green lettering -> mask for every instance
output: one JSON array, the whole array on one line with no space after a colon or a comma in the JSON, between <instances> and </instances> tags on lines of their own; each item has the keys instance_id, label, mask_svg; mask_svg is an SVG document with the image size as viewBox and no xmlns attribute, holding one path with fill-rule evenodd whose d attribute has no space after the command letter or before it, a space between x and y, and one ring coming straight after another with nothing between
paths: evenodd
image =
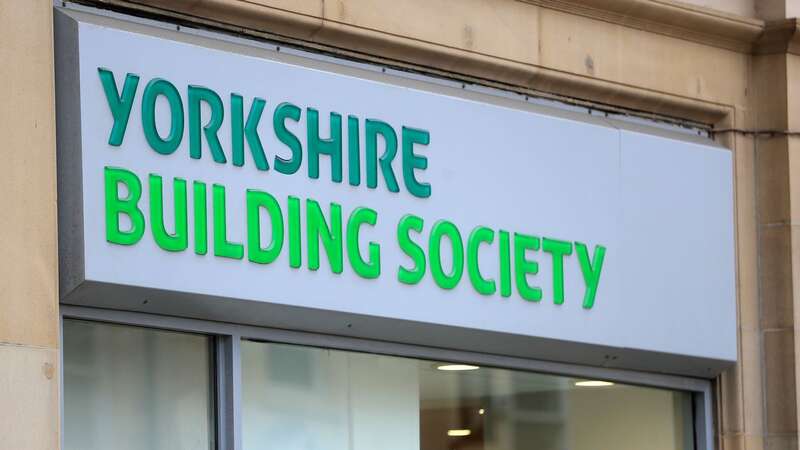
<instances>
[{"instance_id":1,"label":"green lettering","mask_svg":"<svg viewBox=\"0 0 800 450\"><path fill-rule=\"evenodd\" d=\"M553 288L554 304L564 304L564 277L563 264L564 256L572 254L572 243L548 238L542 238L542 250L552 255Z\"/></svg>"},{"instance_id":2,"label":"green lettering","mask_svg":"<svg viewBox=\"0 0 800 450\"><path fill-rule=\"evenodd\" d=\"M359 130L359 122L357 117L352 116L348 116L348 175L349 173L348 181L351 186L356 186L360 185L360 153Z\"/></svg>"},{"instance_id":3,"label":"green lettering","mask_svg":"<svg viewBox=\"0 0 800 450\"><path fill-rule=\"evenodd\" d=\"M188 86L189 120L190 157L194 159L201 159L202 145L201 127L214 161L223 164L227 162L217 133L223 121L224 115L224 110L222 101L218 94L212 90L201 86ZM205 126L201 126L201 102L208 104L210 109L210 117L208 122Z\"/></svg>"},{"instance_id":4,"label":"green lettering","mask_svg":"<svg viewBox=\"0 0 800 450\"><path fill-rule=\"evenodd\" d=\"M118 168L105 167L104 173L106 232L106 238L107 242L120 245L133 245L140 241L144 233L145 225L144 216L138 205L142 192L142 186L138 177L132 172ZM120 230L119 214L124 214L129 217L131 224L130 229L126 231ZM119 184L124 184L128 192L127 198L122 199L120 195Z\"/></svg>"},{"instance_id":5,"label":"green lettering","mask_svg":"<svg viewBox=\"0 0 800 450\"><path fill-rule=\"evenodd\" d=\"M194 229L195 251L196 255L205 255L207 252L208 235L207 230L207 192L205 183L198 181L193 181L193 188L194 216Z\"/></svg>"},{"instance_id":6,"label":"green lettering","mask_svg":"<svg viewBox=\"0 0 800 450\"><path fill-rule=\"evenodd\" d=\"M307 222L308 262L309 270L318 270L320 266L319 244L321 240L326 252L332 272L338 274L342 273L343 267L342 234L342 223L341 206L335 203L330 204L331 227L327 224L323 213L318 203L308 198L306 204Z\"/></svg>"},{"instance_id":7,"label":"green lettering","mask_svg":"<svg viewBox=\"0 0 800 450\"><path fill-rule=\"evenodd\" d=\"M401 265L398 270L398 280L403 283L413 285L419 283L424 276L426 269L426 261L423 249L410 238L409 231L412 230L418 233L422 232L424 225L424 220L420 217L411 214L407 214L400 219L397 228L397 235L398 243L402 251L411 259L414 264L413 268L407 269Z\"/></svg>"},{"instance_id":8,"label":"green lettering","mask_svg":"<svg viewBox=\"0 0 800 450\"><path fill-rule=\"evenodd\" d=\"M347 246L348 258L355 273L363 278L370 279L377 278L380 274L380 246L374 242L368 242L368 251L369 257L367 261L362 258L359 247L359 237L360 229L362 224L368 224L374 226L377 222L377 212L371 209L363 207L360 207L353 210L348 221L347 228Z\"/></svg>"},{"instance_id":9,"label":"green lettering","mask_svg":"<svg viewBox=\"0 0 800 450\"><path fill-rule=\"evenodd\" d=\"M131 73L127 74L123 87L123 91L121 95L119 94L113 74L110 70L103 68L98 68L98 72L113 120L113 125L109 135L108 144L112 146L119 146L122 144L132 108L135 95L138 86L139 76Z\"/></svg>"},{"instance_id":10,"label":"green lettering","mask_svg":"<svg viewBox=\"0 0 800 450\"><path fill-rule=\"evenodd\" d=\"M576 251L586 287L583 303L583 308L590 309L593 307L603 265L606 248L597 244L595 248L594 254L590 262L586 244L575 242Z\"/></svg>"},{"instance_id":11,"label":"green lettering","mask_svg":"<svg viewBox=\"0 0 800 450\"><path fill-rule=\"evenodd\" d=\"M464 256L463 242L460 234L456 226L451 222L444 220L437 221L431 231L429 238L429 253L431 273L437 285L443 289L453 289L459 282L463 274ZM441 241L446 235L449 239L452 246L452 272L448 274L444 272L441 259Z\"/></svg>"},{"instance_id":12,"label":"green lettering","mask_svg":"<svg viewBox=\"0 0 800 450\"><path fill-rule=\"evenodd\" d=\"M179 147L183 136L184 128L184 121L183 104L179 92L169 81L162 79L152 79L145 88L142 100L142 126L147 141L150 147L159 154L170 155ZM170 109L171 126L167 139L161 139L156 126L155 117L155 105L159 94L167 99Z\"/></svg>"},{"instance_id":13,"label":"green lettering","mask_svg":"<svg viewBox=\"0 0 800 450\"><path fill-rule=\"evenodd\" d=\"M414 169L425 170L428 165L428 161L426 157L414 153L414 144L427 145L430 143L430 136L428 131L405 127L402 127L402 154L403 180L408 192L417 197L422 198L428 198L431 194L431 187L429 183L420 183L415 176Z\"/></svg>"},{"instance_id":14,"label":"green lettering","mask_svg":"<svg viewBox=\"0 0 800 450\"><path fill-rule=\"evenodd\" d=\"M174 252L182 251L188 249L187 189L185 180L176 177L173 182L174 202L174 211L175 233L171 234L167 231L164 222L163 187L162 177L150 173L149 179L150 201L150 211L151 229L154 239L158 246L164 250Z\"/></svg>"},{"instance_id":15,"label":"green lettering","mask_svg":"<svg viewBox=\"0 0 800 450\"><path fill-rule=\"evenodd\" d=\"M518 292L523 299L536 302L540 301L542 297L542 292L540 287L531 287L527 281L527 274L535 275L538 271L538 263L527 259L526 254L526 250L538 250L540 246L540 241L538 237L515 233L514 236L514 249L515 275Z\"/></svg>"},{"instance_id":16,"label":"green lettering","mask_svg":"<svg viewBox=\"0 0 800 450\"><path fill-rule=\"evenodd\" d=\"M387 123L378 120L366 119L365 124L366 156L367 176L367 187L374 190L377 186L378 146L378 135L382 137L385 143L385 149L383 154L380 158L380 167L388 190L392 192L399 192L399 188L391 164L396 153L397 149L397 136L393 128Z\"/></svg>"},{"instance_id":17,"label":"green lettering","mask_svg":"<svg viewBox=\"0 0 800 450\"><path fill-rule=\"evenodd\" d=\"M215 256L224 257L234 259L242 259L244 254L243 244L228 241L227 234L226 201L225 186L214 184L212 188L212 200L214 219L214 252Z\"/></svg>"},{"instance_id":18,"label":"green lettering","mask_svg":"<svg viewBox=\"0 0 800 450\"><path fill-rule=\"evenodd\" d=\"M292 156L290 159L284 159L277 155L275 156L274 165L275 169L279 172L288 175L296 173L299 169L302 162L302 146L298 138L290 131L286 127L285 120L288 118L296 122L300 121L301 113L301 109L290 103L286 102L280 104L273 113L273 127L277 138L291 150Z\"/></svg>"},{"instance_id":19,"label":"green lettering","mask_svg":"<svg viewBox=\"0 0 800 450\"><path fill-rule=\"evenodd\" d=\"M467 264L468 274L471 282L476 291L483 295L493 295L496 291L496 284L494 280L486 280L481 276L479 264L478 260L480 243L484 243L491 244L494 239L494 231L486 227L476 227L471 233L468 239L467 248Z\"/></svg>"},{"instance_id":20,"label":"green lettering","mask_svg":"<svg viewBox=\"0 0 800 450\"><path fill-rule=\"evenodd\" d=\"M267 171L269 167L257 129L260 120L266 103L263 99L257 97L253 99L245 124L243 115L244 111L243 100L242 96L235 94L231 94L231 119L232 123L231 127L232 133L232 161L234 165L240 167L244 165L244 146L245 138L249 148L257 169L263 171Z\"/></svg>"},{"instance_id":21,"label":"green lettering","mask_svg":"<svg viewBox=\"0 0 800 450\"><path fill-rule=\"evenodd\" d=\"M274 197L266 192L255 190L247 190L246 197L247 208L248 258L252 262L260 264L270 264L279 256L282 248L284 235L282 212L280 206ZM268 247L263 248L261 242L260 209L266 210L270 218L272 237Z\"/></svg>"},{"instance_id":22,"label":"green lettering","mask_svg":"<svg viewBox=\"0 0 800 450\"><path fill-rule=\"evenodd\" d=\"M300 213L300 202L297 197L289 196L288 201L288 220L289 228L288 232L289 236L290 262L290 267L295 268L300 268L302 260L301 255L301 236Z\"/></svg>"},{"instance_id":23,"label":"green lettering","mask_svg":"<svg viewBox=\"0 0 800 450\"><path fill-rule=\"evenodd\" d=\"M510 240L510 235L508 231L501 230L498 232L499 238L500 286L500 293L502 297L506 298L510 297L512 293L511 274L511 263Z\"/></svg>"},{"instance_id":24,"label":"green lettering","mask_svg":"<svg viewBox=\"0 0 800 450\"><path fill-rule=\"evenodd\" d=\"M325 154L331 156L331 177L332 181L338 183L342 181L342 138L341 115L334 112L330 112L330 138L326 139L319 138L319 114L317 110L312 108L307 108L307 122L308 168L309 177L313 179L319 179L319 160L320 154Z\"/></svg>"}]
</instances>

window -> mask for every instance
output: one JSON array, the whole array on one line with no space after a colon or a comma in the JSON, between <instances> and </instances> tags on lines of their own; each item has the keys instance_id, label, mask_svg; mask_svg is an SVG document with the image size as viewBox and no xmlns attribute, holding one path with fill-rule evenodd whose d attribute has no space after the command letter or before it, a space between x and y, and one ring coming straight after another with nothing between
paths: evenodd
<instances>
[{"instance_id":1,"label":"window","mask_svg":"<svg viewBox=\"0 0 800 450\"><path fill-rule=\"evenodd\" d=\"M708 448L709 382L697 380L630 373L464 353L464 364L409 357L439 355L441 351L397 344L374 345L366 341L175 318L62 306L68 318L63 320L64 446L66 450L122 449L233 450L235 440L240 450L497 450L538 449L600 450L607 449L703 450ZM592 372L674 387L681 389L655 388L592 378ZM474 362L483 360L555 372L581 373L582 377L554 375L527 370L512 370ZM390 356L352 351L367 348L406 356ZM328 349L314 346L337 347L349 350ZM273 341L303 342L298 345ZM164 331L159 326L181 331Z\"/></svg>"},{"instance_id":2,"label":"window","mask_svg":"<svg viewBox=\"0 0 800 450\"><path fill-rule=\"evenodd\" d=\"M64 450L207 450L215 448L212 415L211 338L201 335L65 319L63 323L64 398Z\"/></svg>"},{"instance_id":3,"label":"window","mask_svg":"<svg viewBox=\"0 0 800 450\"><path fill-rule=\"evenodd\" d=\"M683 392L501 369L297 346L246 341L242 345L243 450L455 450L569 449L573 450L628 449L676 450L693 448L693 435L691 395Z\"/></svg>"}]
</instances>

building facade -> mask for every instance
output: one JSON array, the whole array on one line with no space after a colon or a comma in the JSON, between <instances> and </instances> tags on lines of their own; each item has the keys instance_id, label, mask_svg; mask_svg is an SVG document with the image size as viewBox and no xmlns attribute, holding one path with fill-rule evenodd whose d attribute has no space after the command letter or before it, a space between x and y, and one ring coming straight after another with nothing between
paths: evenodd
<instances>
[{"instance_id":1,"label":"building facade","mask_svg":"<svg viewBox=\"0 0 800 450\"><path fill-rule=\"evenodd\" d=\"M306 0L107 0L68 2L1 0L0 5L0 51L6 63L0 73L0 133L4 138L0 231L0 433L0 449L92 448L111 439L136 442L127 448L268 448L278 434L283 448L293 448L291 428L318 413L337 417L339 400L350 406L340 434L336 425L303 428L296 436L315 434L335 448L523 448L532 441L546 448L588 448L584 438L615 447L652 440L653 448L790 449L799 447L794 288L800 251L797 245L800 102L792 93L800 84L799 3L793 0L523 0L352 1ZM323 95L347 92L355 109L338 111L341 120L369 121L377 113L358 102L376 83L416 92L426 111L451 111L455 121L480 142L481 131L463 124L488 123L502 111L518 110L581 125L530 125L543 136L549 128L564 147L529 162L534 166L551 155L604 144L587 129L606 128L668 139L665 155L658 178L658 195L640 197L632 211L659 219L615 228L614 233L647 236L654 261L693 235L698 256L658 268L654 283L641 289L667 307L605 323L594 319L584 340L575 321L564 334L527 331L478 322L495 320L494 312L472 312L475 322L342 307L318 316L291 307L320 308L299 301L267 310L236 301L252 300L245 274L235 291L217 291L212 267L186 265L187 273L205 273L184 287L176 275L161 282L99 270L117 265L137 271L168 256L98 253L83 239L93 223L84 201L105 191L91 188L89 168L114 166L119 160L92 160L89 127L97 126L98 140L121 148L135 136L162 156L175 151L153 121L156 141L147 141L146 107L123 120L107 108L125 104L126 74L136 74L140 93L160 78L179 87L184 104L193 102L183 91L195 81L184 73L230 72L213 93L230 116L244 96L248 106L258 81L241 80L248 57L266 59L304 70L275 69L274 79L314 81L302 88L321 104L299 103L304 115L333 109ZM417 395L434 397L452 385L417 367L421 360L479 367L489 383L537 375L518 384L540 386L529 398L477 389L489 407L463 400L452 412L436 405L424 411L402 402ZM540 388L606 380L633 387L605 400L566 393L556 415L531 420L536 425L491 429L458 415L472 409L489 418L497 409L513 416L499 397L542 404L554 401ZM398 118L393 122L396 151L409 157L409 171L395 169L400 194L425 199L424 171L406 137L424 147L428 140ZM332 396L322 405L289 389L264 396L247 381L269 376L293 380L311 375L331 383L310 397ZM611 436L585 426L546 431L541 423L598 422L600 402L615 411L630 407L628 434ZM152 402L126 412L97 405L130 401L116 384L103 392L98 381L80 384L81 373L121 380L129 370L131 394L155 390ZM202 439L199 447L114 433L121 430L160 430L142 417L145 410L163 433ZM629 326L640 323L637 342L591 341L594 330ZM575 261L581 257L580 221L564 221L563 232ZM416 96L388 90L374 94L384 112ZM195 386L204 393L176 412L171 394ZM515 207L547 204L514 183L496 187L521 192ZM481 148L490 181L504 177L488 168L509 149ZM434 191L470 168L454 164L428 185ZM499 207L495 215L462 216L458 209L443 210L440 217L496 218L513 207ZM699 154L725 155L729 162L701 164L692 158ZM591 241L582 274L598 261L597 242ZM335 168L322 164L316 181L336 181ZM711 194L720 184L730 188L730 205ZM293 194L328 199L328 186ZM135 55L153 56L152 65L125 66ZM589 195L603 183L581 185L576 176L565 178ZM271 434L253 425L248 415L285 432ZM428 432L455 414L463 425L441 424L447 435ZM667 389L671 396L662 401L646 393L647 387ZM287 271L284 285L290 288L308 282ZM505 220L484 226L517 230L519 221ZM420 110L409 114L435 123L442 116ZM132 160L145 181L152 162ZM435 283L444 290L454 275L443 270ZM184 44L221 52L216 56L181 49ZM707 212L673 224L666 216ZM136 336L151 329L190 333ZM191 253L215 252L192 240ZM556 160L551 167L580 167L571 160ZM369 279L369 261L352 270ZM347 385L353 394L342 400L333 395ZM388 396L374 377L402 394ZM152 360L137 360L135 341ZM558 304L556 290L538 306ZM358 378L352 368L359 365L373 377ZM602 180L605 160L591 162ZM91 358L79 358L89 343L96 349ZM703 147L683 159L684 145ZM379 210L388 216L412 203ZM359 80L352 88L333 75ZM508 125L522 142L533 138ZM269 115L280 100L266 98ZM309 289L338 288L309 281ZM113 136L117 121L123 124L116 145ZM603 213L590 216L602 229ZM138 392L139 374L150 380ZM617 273L620 285L636 282ZM665 268L685 271L676 279ZM408 321L445 327L411 326ZM631 268L650 262L626 261ZM332 356L313 352L334 348ZM174 377L173 385L154 381Z\"/></svg>"}]
</instances>

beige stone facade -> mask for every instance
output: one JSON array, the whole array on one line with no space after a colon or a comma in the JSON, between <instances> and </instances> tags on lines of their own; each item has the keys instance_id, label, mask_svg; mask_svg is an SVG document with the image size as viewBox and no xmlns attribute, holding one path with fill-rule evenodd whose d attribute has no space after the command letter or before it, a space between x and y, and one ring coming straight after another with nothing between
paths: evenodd
<instances>
[{"instance_id":1,"label":"beige stone facade","mask_svg":"<svg viewBox=\"0 0 800 450\"><path fill-rule=\"evenodd\" d=\"M660 0L82 0L88 4L165 17L415 69L580 104L666 120L695 122L713 127L715 138L733 151L735 163L739 363L716 380L719 449L798 449L798 340L794 325L800 321L800 289L800 230L800 30L795 20L800 8L796 0L695 0L689 3ZM59 441L58 351L59 339L52 2L48 0L0 0L0 54L4 63L0 73L0 135L3 139L0 185L0 361L0 449L56 449Z\"/></svg>"},{"instance_id":2,"label":"beige stone facade","mask_svg":"<svg viewBox=\"0 0 800 450\"><path fill-rule=\"evenodd\" d=\"M0 246L3 250L0 260L0 394L2 409L0 424L0 449L56 449L59 443L58 344L59 340L55 163L55 126L52 27L52 4L45 2L0 2L0 55L6 63L0 73L3 100L0 104L0 135L3 139L2 164L4 174L0 183L0 208L3 212L0 222Z\"/></svg>"}]
</instances>

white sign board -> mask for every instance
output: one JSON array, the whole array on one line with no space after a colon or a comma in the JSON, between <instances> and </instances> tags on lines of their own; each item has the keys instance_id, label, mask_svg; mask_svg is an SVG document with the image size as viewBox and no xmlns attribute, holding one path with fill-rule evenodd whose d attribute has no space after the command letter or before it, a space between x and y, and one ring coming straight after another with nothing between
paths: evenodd
<instances>
[{"instance_id":1,"label":"white sign board","mask_svg":"<svg viewBox=\"0 0 800 450\"><path fill-rule=\"evenodd\" d=\"M298 307L296 314L319 311L416 324L417 330L454 329L495 336L534 341L682 356L718 362L736 359L733 210L731 153L712 144L510 100L465 93L437 85L305 60L255 48L162 31L124 30L102 23L78 21L59 25L59 153L62 182L62 255L79 255L61 264L64 302L99 303L86 296L73 295L83 285L130 286L212 299L224 310L225 302L243 301L257 319L260 304ZM100 303L114 307L113 298Z\"/></svg>"}]
</instances>

